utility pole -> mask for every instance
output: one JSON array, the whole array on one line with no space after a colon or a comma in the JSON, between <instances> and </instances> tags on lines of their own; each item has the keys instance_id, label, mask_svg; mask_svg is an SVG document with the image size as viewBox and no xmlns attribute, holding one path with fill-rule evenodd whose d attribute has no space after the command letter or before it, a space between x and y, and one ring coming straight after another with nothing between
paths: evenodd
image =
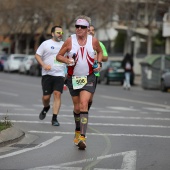
<instances>
[{"instance_id":1,"label":"utility pole","mask_svg":"<svg viewBox=\"0 0 170 170\"><path fill-rule=\"evenodd\" d=\"M170 55L170 6L168 12L164 14L163 21L163 37L167 38L166 39L165 50L165 54Z\"/></svg>"}]
</instances>

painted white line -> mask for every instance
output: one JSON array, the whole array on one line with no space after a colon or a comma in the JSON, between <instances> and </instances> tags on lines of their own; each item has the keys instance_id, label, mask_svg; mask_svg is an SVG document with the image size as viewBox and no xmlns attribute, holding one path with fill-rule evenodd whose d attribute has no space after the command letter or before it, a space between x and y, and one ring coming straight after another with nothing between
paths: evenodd
<instances>
[{"instance_id":1,"label":"painted white line","mask_svg":"<svg viewBox=\"0 0 170 170\"><path fill-rule=\"evenodd\" d=\"M42 143L41 143L38 145L34 147L30 148L28 148L14 152L4 155L0 156L0 159L13 156L23 153L28 152L26 151L31 151L32 150L41 148L46 146L56 141L62 137L60 136L56 136L52 138Z\"/></svg>"},{"instance_id":2,"label":"painted white line","mask_svg":"<svg viewBox=\"0 0 170 170\"><path fill-rule=\"evenodd\" d=\"M136 151L131 151L127 152L124 152L113 154L102 156L100 156L96 158L91 158L78 161L71 162L60 164L59 165L60 167L72 165L86 162L90 162L96 160L96 159L98 160L102 160L108 158L120 156L123 156L123 161L121 169L124 168L122 169L131 170L135 170L136 164Z\"/></svg>"},{"instance_id":3,"label":"painted white line","mask_svg":"<svg viewBox=\"0 0 170 170\"><path fill-rule=\"evenodd\" d=\"M23 108L14 108L13 110L26 111L35 111L35 109L31 109Z\"/></svg>"},{"instance_id":4,"label":"painted white line","mask_svg":"<svg viewBox=\"0 0 170 170\"><path fill-rule=\"evenodd\" d=\"M34 107L39 107L43 108L43 105L41 104L33 104Z\"/></svg>"},{"instance_id":5,"label":"painted white line","mask_svg":"<svg viewBox=\"0 0 170 170\"><path fill-rule=\"evenodd\" d=\"M165 118L159 117L155 118L157 117L133 117L119 116L88 116L91 118L100 118L104 119L102 118L113 119L122 119L137 120L156 120L161 121L159 120L168 121L170 120L170 118Z\"/></svg>"},{"instance_id":6,"label":"painted white line","mask_svg":"<svg viewBox=\"0 0 170 170\"><path fill-rule=\"evenodd\" d=\"M98 108L94 107L90 107L90 110L96 110Z\"/></svg>"},{"instance_id":7,"label":"painted white line","mask_svg":"<svg viewBox=\"0 0 170 170\"><path fill-rule=\"evenodd\" d=\"M154 117L135 117L119 116L105 116L107 115L103 116L97 116L89 115L89 118L93 118L104 119L104 118L109 119L122 119L137 120L156 120L161 121L159 120L166 121L170 121L170 118ZM7 115L10 116L34 116L38 117L38 114L33 114L17 113L7 113ZM73 118L73 115L59 115L60 117L64 117ZM6 114L6 113L0 113L1 116L2 114L2 116ZM51 117L51 115L47 115L47 117Z\"/></svg>"},{"instance_id":8,"label":"painted white line","mask_svg":"<svg viewBox=\"0 0 170 170\"><path fill-rule=\"evenodd\" d=\"M1 82L12 84L19 84L21 86L25 85L25 86L38 87L39 88L41 86L38 85L25 83L17 81L8 80L0 79L0 83Z\"/></svg>"},{"instance_id":9,"label":"painted white line","mask_svg":"<svg viewBox=\"0 0 170 170\"><path fill-rule=\"evenodd\" d=\"M13 96L17 97L19 95L15 93L12 93L0 91L0 94L9 95L9 96Z\"/></svg>"},{"instance_id":10,"label":"painted white line","mask_svg":"<svg viewBox=\"0 0 170 170\"><path fill-rule=\"evenodd\" d=\"M9 120L13 123L26 123L30 124L28 123L33 124L33 123L36 124L51 124L51 122L49 121L33 121L19 120ZM70 125L71 124L75 124L72 122L60 122L61 124L65 124L66 126L66 124Z\"/></svg>"},{"instance_id":11,"label":"painted white line","mask_svg":"<svg viewBox=\"0 0 170 170\"><path fill-rule=\"evenodd\" d=\"M156 108L144 108L144 109L152 111L161 112L169 112L170 114L170 109Z\"/></svg>"},{"instance_id":12,"label":"painted white line","mask_svg":"<svg viewBox=\"0 0 170 170\"><path fill-rule=\"evenodd\" d=\"M87 135L100 136L107 136L112 137L110 136L119 137L140 137L144 138L142 137L149 138L159 138L170 139L170 136L153 135L148 135L142 134L138 135L140 134L119 134L103 133L87 133ZM74 135L74 132L58 132L60 131L56 132L57 131L53 132L45 131L47 132L43 131L36 131L35 131L32 130L27 132L34 133L51 134L55 134L68 135Z\"/></svg>"},{"instance_id":13,"label":"painted white line","mask_svg":"<svg viewBox=\"0 0 170 170\"><path fill-rule=\"evenodd\" d=\"M82 170L82 168L80 167L60 167L56 165L53 165L51 166L39 167L27 169L28 170Z\"/></svg>"},{"instance_id":14,"label":"painted white line","mask_svg":"<svg viewBox=\"0 0 170 170\"><path fill-rule=\"evenodd\" d=\"M130 151L127 153L128 152L124 152L124 154L122 166L122 168L121 166L122 170L135 170L136 168L136 151Z\"/></svg>"},{"instance_id":15,"label":"painted white line","mask_svg":"<svg viewBox=\"0 0 170 170\"><path fill-rule=\"evenodd\" d=\"M149 114L151 113L140 111L142 112L138 112L138 113L145 114ZM156 114L162 114L160 113L153 113Z\"/></svg>"},{"instance_id":16,"label":"painted white line","mask_svg":"<svg viewBox=\"0 0 170 170\"><path fill-rule=\"evenodd\" d=\"M137 124L120 124L104 123L87 123L91 126L105 126L109 127L109 126L124 127L137 127L152 128L170 128L170 126L157 125L153 125ZM49 124L52 122L44 121L33 121L17 120L9 120L13 123L29 123L27 124L31 123L30 124L34 123L35 124L40 124L38 123L43 124ZM68 125L74 125L74 123L72 122L60 122L61 124Z\"/></svg>"},{"instance_id":17,"label":"painted white line","mask_svg":"<svg viewBox=\"0 0 170 170\"><path fill-rule=\"evenodd\" d=\"M119 127L117 126L122 127L139 127L154 128L170 128L170 126L155 125L150 125L136 124L116 124L106 123L108 124L104 123L89 123L89 125L94 126L92 125L97 126L115 126Z\"/></svg>"},{"instance_id":18,"label":"painted white line","mask_svg":"<svg viewBox=\"0 0 170 170\"><path fill-rule=\"evenodd\" d=\"M139 111L139 110L131 108L125 107L117 107L109 106L105 108L107 108L116 110L120 110L123 111L121 110L126 111Z\"/></svg>"},{"instance_id":19,"label":"painted white line","mask_svg":"<svg viewBox=\"0 0 170 170\"><path fill-rule=\"evenodd\" d=\"M99 110L98 112L104 113L108 112L106 113L121 113L118 111L110 111L106 110L108 111L104 110Z\"/></svg>"},{"instance_id":20,"label":"painted white line","mask_svg":"<svg viewBox=\"0 0 170 170\"><path fill-rule=\"evenodd\" d=\"M97 95L100 96L102 98L116 100L124 101L128 102L137 103L148 105L152 106L161 107L168 108L169 110L170 106L166 105L159 104L148 102L136 100L127 99L123 98L114 97L101 95Z\"/></svg>"},{"instance_id":21,"label":"painted white line","mask_svg":"<svg viewBox=\"0 0 170 170\"><path fill-rule=\"evenodd\" d=\"M0 103L0 107L23 107L20 105L11 104L7 103L9 104L5 103Z\"/></svg>"},{"instance_id":22,"label":"painted white line","mask_svg":"<svg viewBox=\"0 0 170 170\"><path fill-rule=\"evenodd\" d=\"M90 158L76 161L64 163L57 165L46 166L42 167L38 167L29 169L30 170L46 170L50 169L63 170L82 170L82 168L76 167L79 169L72 169L75 167L64 167L67 166L74 165L82 163L86 163L91 162L97 160L101 160L109 158L113 158L114 160L114 157L123 156L123 160L122 162L121 169L108 169L98 168L94 168L94 170L136 170L136 151L126 151L128 152L124 152L112 154L108 155L100 156L96 158Z\"/></svg>"}]
</instances>

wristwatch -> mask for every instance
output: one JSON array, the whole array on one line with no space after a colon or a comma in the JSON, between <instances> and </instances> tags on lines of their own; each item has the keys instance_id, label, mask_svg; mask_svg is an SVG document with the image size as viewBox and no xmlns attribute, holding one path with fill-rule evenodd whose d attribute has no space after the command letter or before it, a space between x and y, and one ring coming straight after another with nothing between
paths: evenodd
<instances>
[{"instance_id":1,"label":"wristwatch","mask_svg":"<svg viewBox=\"0 0 170 170\"><path fill-rule=\"evenodd\" d=\"M101 69L102 67L102 62L98 62L98 64L100 64Z\"/></svg>"}]
</instances>

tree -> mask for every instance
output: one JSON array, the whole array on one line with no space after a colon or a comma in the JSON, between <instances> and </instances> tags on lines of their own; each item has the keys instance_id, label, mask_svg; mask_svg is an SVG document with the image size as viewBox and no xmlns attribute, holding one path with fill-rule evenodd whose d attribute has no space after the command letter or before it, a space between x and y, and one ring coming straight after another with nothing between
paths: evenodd
<instances>
[{"instance_id":1,"label":"tree","mask_svg":"<svg viewBox=\"0 0 170 170\"><path fill-rule=\"evenodd\" d=\"M148 37L147 41L148 53L152 53L152 38L154 34L155 28L159 29L155 21L161 11L162 15L167 9L170 4L169 0L103 0L99 0L95 2L91 0L61 0L63 1L55 0L36 0L38 1L30 0L0 0L0 25L1 35L10 36L14 39L15 48L15 52L21 51L21 40L26 39L27 44L22 51L29 53L29 47L31 39L37 35L37 46L42 35L46 40L49 36L51 26L56 25L62 25L65 33L65 40L69 35L69 34L74 32L74 20L76 16L83 14L92 17L92 22L96 27L97 30L101 28L107 29L109 22L111 27L113 22L117 22L118 25L122 24L127 27L127 50L131 50L131 37L136 34L136 30L140 27L148 29ZM140 14L144 14L143 19ZM111 39L109 39L109 40L111 44ZM142 13L142 11L146 10Z\"/></svg>"}]
</instances>

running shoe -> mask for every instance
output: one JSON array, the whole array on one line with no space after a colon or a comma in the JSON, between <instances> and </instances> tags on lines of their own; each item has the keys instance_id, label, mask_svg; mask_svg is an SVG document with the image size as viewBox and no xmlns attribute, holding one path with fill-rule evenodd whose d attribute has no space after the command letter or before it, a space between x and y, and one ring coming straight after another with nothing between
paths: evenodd
<instances>
[{"instance_id":1,"label":"running shoe","mask_svg":"<svg viewBox=\"0 0 170 170\"><path fill-rule=\"evenodd\" d=\"M42 111L41 111L39 115L39 119L42 120L46 117L46 113L49 111L50 107L49 105L48 107L44 107Z\"/></svg>"},{"instance_id":2,"label":"running shoe","mask_svg":"<svg viewBox=\"0 0 170 170\"><path fill-rule=\"evenodd\" d=\"M59 124L58 120L52 120L51 122L53 126L60 126L60 122Z\"/></svg>"},{"instance_id":3,"label":"running shoe","mask_svg":"<svg viewBox=\"0 0 170 170\"><path fill-rule=\"evenodd\" d=\"M75 145L78 145L79 140L78 139L80 135L80 131L75 131L74 141L73 141Z\"/></svg>"},{"instance_id":4,"label":"running shoe","mask_svg":"<svg viewBox=\"0 0 170 170\"><path fill-rule=\"evenodd\" d=\"M84 150L86 147L86 138L85 137L80 135L78 139L78 146L80 150Z\"/></svg>"}]
</instances>

